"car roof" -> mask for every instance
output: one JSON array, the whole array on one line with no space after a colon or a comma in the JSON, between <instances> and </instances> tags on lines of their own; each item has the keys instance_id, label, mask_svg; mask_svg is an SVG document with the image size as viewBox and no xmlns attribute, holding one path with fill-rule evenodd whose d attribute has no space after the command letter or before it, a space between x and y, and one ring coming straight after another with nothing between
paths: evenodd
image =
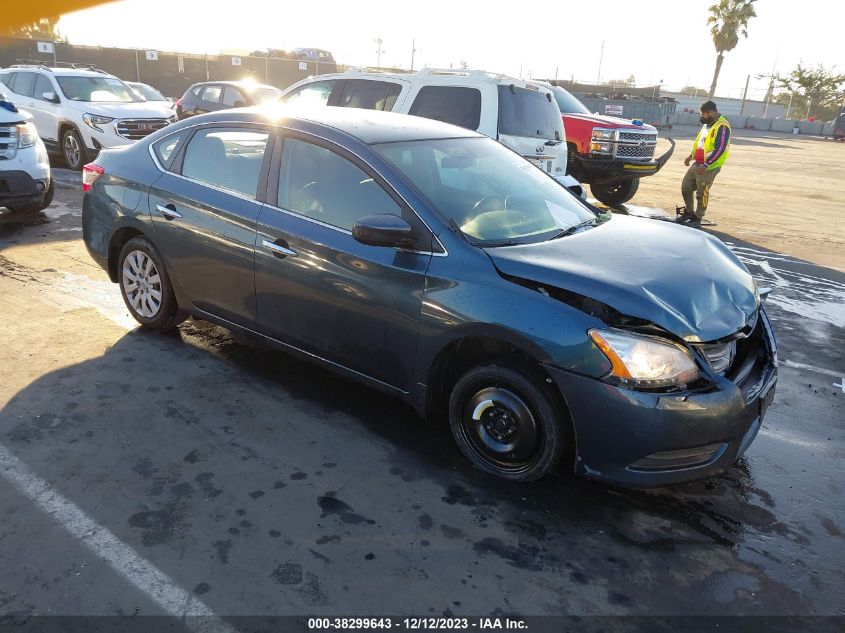
<instances>
[{"instance_id":1,"label":"car roof","mask_svg":"<svg viewBox=\"0 0 845 633\"><path fill-rule=\"evenodd\" d=\"M489 83L500 85L514 84L518 87L524 87L531 86L548 90L550 86L540 81L528 79L521 79L502 74L476 69L448 69L426 68L411 72L388 72L357 68L349 68L344 72L323 74L309 77L295 84L300 85L311 81L329 79L397 80L408 82L425 84L429 82L438 84L451 83L462 85Z\"/></svg>"},{"instance_id":2,"label":"car roof","mask_svg":"<svg viewBox=\"0 0 845 633\"><path fill-rule=\"evenodd\" d=\"M307 132L316 132L315 128L330 128L368 144L448 138L486 138L481 134L456 126L431 119L409 115L365 109L324 106L306 108L302 107L264 105L220 111L199 116L206 122L224 121L265 122L298 127ZM198 116L187 120L198 122Z\"/></svg>"},{"instance_id":3,"label":"car roof","mask_svg":"<svg viewBox=\"0 0 845 633\"><path fill-rule=\"evenodd\" d=\"M40 66L34 65L14 65L10 67L0 69L1 70L15 72L37 71L46 72L55 76L71 76L94 77L99 77L118 78L110 73L102 71L94 71L83 68L68 68L62 67Z\"/></svg>"},{"instance_id":4,"label":"car roof","mask_svg":"<svg viewBox=\"0 0 845 633\"><path fill-rule=\"evenodd\" d=\"M250 81L238 80L221 80L217 81L209 80L211 81L198 82L192 85L192 87L211 85L230 85L238 87L243 87L248 86L258 88L269 88L279 90L274 86L267 84Z\"/></svg>"}]
</instances>

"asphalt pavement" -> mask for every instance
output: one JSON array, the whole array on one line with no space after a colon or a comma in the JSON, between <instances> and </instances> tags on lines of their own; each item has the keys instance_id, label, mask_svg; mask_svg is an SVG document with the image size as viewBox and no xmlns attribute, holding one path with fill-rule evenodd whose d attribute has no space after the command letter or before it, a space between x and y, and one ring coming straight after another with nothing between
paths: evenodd
<instances>
[{"instance_id":1,"label":"asphalt pavement","mask_svg":"<svg viewBox=\"0 0 845 633\"><path fill-rule=\"evenodd\" d=\"M723 476L669 488L641 491L614 488L561 473L530 484L503 483L471 468L456 450L445 424L425 423L402 403L276 351L261 348L207 322L188 321L175 333L156 335L135 329L116 288L88 257L81 240L79 175L59 172L64 185L45 214L0 214L0 621L48 615L198 616L237 629L237 616L310 615L480 616L619 616L620 626L631 616L845 616L845 275L732 238L726 225L716 234L733 248L763 286L773 288L767 303L779 343L780 381L760 434L745 457ZM821 631L820 621L799 620L794 627Z\"/></svg>"}]
</instances>

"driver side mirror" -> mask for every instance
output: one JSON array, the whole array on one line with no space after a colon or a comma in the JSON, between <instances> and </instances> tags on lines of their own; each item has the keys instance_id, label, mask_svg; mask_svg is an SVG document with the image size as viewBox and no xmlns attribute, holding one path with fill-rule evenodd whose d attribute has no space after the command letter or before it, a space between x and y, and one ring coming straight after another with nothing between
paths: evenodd
<instances>
[{"instance_id":1,"label":"driver side mirror","mask_svg":"<svg viewBox=\"0 0 845 633\"><path fill-rule=\"evenodd\" d=\"M60 103L60 100L58 96L55 92L49 91L47 92L43 92L41 96L46 101L56 104Z\"/></svg>"},{"instance_id":2,"label":"driver side mirror","mask_svg":"<svg viewBox=\"0 0 845 633\"><path fill-rule=\"evenodd\" d=\"M402 218L394 214L373 214L361 218L353 224L352 231L353 239L365 245L390 247L408 245L413 242L412 227Z\"/></svg>"}]
</instances>

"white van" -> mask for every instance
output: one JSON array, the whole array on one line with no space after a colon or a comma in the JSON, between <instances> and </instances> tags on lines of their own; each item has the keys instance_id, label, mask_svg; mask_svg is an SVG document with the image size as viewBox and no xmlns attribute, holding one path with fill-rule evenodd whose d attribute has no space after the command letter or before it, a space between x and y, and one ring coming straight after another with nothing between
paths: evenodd
<instances>
[{"instance_id":1,"label":"white van","mask_svg":"<svg viewBox=\"0 0 845 633\"><path fill-rule=\"evenodd\" d=\"M311 77L292 85L281 94L280 101L297 106L328 105L383 110L426 117L461 126L497 140L532 162L580 196L585 194L579 182L566 174L567 144L559 108L549 87L529 80L523 80L478 70L447 70L425 69L410 73L387 73L351 69L343 73L328 74Z\"/></svg>"}]
</instances>

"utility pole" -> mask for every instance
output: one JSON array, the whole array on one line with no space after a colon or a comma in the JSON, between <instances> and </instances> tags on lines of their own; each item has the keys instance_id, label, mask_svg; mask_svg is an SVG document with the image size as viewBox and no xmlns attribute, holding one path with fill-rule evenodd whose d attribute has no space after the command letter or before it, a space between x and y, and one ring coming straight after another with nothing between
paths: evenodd
<instances>
[{"instance_id":1,"label":"utility pole","mask_svg":"<svg viewBox=\"0 0 845 633\"><path fill-rule=\"evenodd\" d=\"M812 97L813 96L810 96L808 105L807 114L805 118L808 119L810 118L810 114L813 100Z\"/></svg>"},{"instance_id":2,"label":"utility pole","mask_svg":"<svg viewBox=\"0 0 845 633\"><path fill-rule=\"evenodd\" d=\"M377 70L380 70L380 61L382 53L385 52L382 48L383 40L381 36L380 36L373 41L378 44L377 55Z\"/></svg>"},{"instance_id":3,"label":"utility pole","mask_svg":"<svg viewBox=\"0 0 845 633\"><path fill-rule=\"evenodd\" d=\"M744 110L746 102L747 95L750 79L750 73L747 78L742 98L740 112L740 116L744 115Z\"/></svg>"},{"instance_id":4,"label":"utility pole","mask_svg":"<svg viewBox=\"0 0 845 633\"><path fill-rule=\"evenodd\" d=\"M597 79L597 84L600 84L601 70L603 59L603 52L605 43L603 39L601 46L600 57L599 61Z\"/></svg>"},{"instance_id":5,"label":"utility pole","mask_svg":"<svg viewBox=\"0 0 845 633\"><path fill-rule=\"evenodd\" d=\"M139 82L141 81L140 76L139 63L139 59L138 50L137 47L134 52L135 52L136 77L136 81Z\"/></svg>"},{"instance_id":6,"label":"utility pole","mask_svg":"<svg viewBox=\"0 0 845 633\"><path fill-rule=\"evenodd\" d=\"M412 48L411 55L410 70L413 71L414 69L414 65L415 53L418 49L415 48L415 39L416 38L412 39Z\"/></svg>"},{"instance_id":7,"label":"utility pole","mask_svg":"<svg viewBox=\"0 0 845 633\"><path fill-rule=\"evenodd\" d=\"M785 118L788 120L791 109L791 107L794 95L794 91L791 91L788 106L786 112Z\"/></svg>"},{"instance_id":8,"label":"utility pole","mask_svg":"<svg viewBox=\"0 0 845 633\"><path fill-rule=\"evenodd\" d=\"M770 74L770 80L769 87L767 92L766 101L763 117L765 118L767 116L769 104L771 100L773 91L776 68L777 63L779 55L779 48L776 52L775 58L773 64L772 70Z\"/></svg>"}]
</instances>

